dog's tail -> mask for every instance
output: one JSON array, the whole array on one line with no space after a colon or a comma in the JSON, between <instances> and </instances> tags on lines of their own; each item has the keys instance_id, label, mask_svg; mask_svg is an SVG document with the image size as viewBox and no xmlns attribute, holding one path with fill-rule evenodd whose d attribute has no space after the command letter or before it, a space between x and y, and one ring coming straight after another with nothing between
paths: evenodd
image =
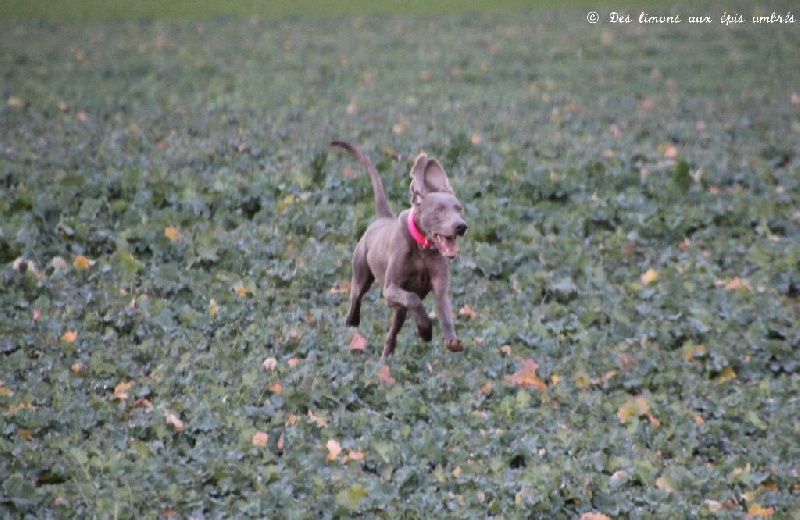
<instances>
[{"instance_id":1,"label":"dog's tail","mask_svg":"<svg viewBox=\"0 0 800 520\"><path fill-rule=\"evenodd\" d=\"M375 167L367 156L351 144L343 141L333 140L330 145L340 147L345 149L352 154L357 161L366 169L370 176L372 184L375 199L376 209L378 217L384 217L393 218L392 213L387 201L381 179Z\"/></svg>"}]
</instances>

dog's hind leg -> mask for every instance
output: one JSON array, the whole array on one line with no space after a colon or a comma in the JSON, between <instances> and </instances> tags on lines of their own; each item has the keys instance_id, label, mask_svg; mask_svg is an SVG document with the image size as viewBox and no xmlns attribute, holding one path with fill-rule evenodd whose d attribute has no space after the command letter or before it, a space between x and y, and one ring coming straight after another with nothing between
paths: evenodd
<instances>
[{"instance_id":1,"label":"dog's hind leg","mask_svg":"<svg viewBox=\"0 0 800 520\"><path fill-rule=\"evenodd\" d=\"M364 295L370 288L375 278L371 272L367 263L365 254L359 254L359 248L357 248L352 260L352 272L349 309L345 321L346 326L357 327L360 323L360 308L362 299Z\"/></svg>"},{"instance_id":2,"label":"dog's hind leg","mask_svg":"<svg viewBox=\"0 0 800 520\"><path fill-rule=\"evenodd\" d=\"M385 358L393 355L396 345L397 336L403 325L407 316L407 309L402 307L394 307L392 310L392 315L390 328L386 339L384 345L382 356Z\"/></svg>"}]
</instances>

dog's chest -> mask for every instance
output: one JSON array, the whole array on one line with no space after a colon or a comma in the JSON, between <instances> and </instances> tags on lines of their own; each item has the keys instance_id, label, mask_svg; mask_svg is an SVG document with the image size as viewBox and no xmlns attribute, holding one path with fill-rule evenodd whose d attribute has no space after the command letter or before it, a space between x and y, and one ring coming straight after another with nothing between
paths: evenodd
<instances>
[{"instance_id":1,"label":"dog's chest","mask_svg":"<svg viewBox=\"0 0 800 520\"><path fill-rule=\"evenodd\" d=\"M403 286L405 290L415 293L422 298L430 292L431 288L431 275L429 267L424 258L416 257L411 262L411 268L406 270L406 274Z\"/></svg>"}]
</instances>

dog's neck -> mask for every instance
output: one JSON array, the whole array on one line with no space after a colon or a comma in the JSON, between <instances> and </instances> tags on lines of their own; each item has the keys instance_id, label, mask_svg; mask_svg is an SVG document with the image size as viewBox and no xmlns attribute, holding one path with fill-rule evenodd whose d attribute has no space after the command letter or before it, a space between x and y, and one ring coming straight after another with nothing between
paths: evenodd
<instances>
[{"instance_id":1,"label":"dog's neck","mask_svg":"<svg viewBox=\"0 0 800 520\"><path fill-rule=\"evenodd\" d=\"M428 239L421 233L414 220L414 208L412 207L409 211L407 221L409 231L411 235L418 244L424 248L430 249L434 247L434 243Z\"/></svg>"}]
</instances>

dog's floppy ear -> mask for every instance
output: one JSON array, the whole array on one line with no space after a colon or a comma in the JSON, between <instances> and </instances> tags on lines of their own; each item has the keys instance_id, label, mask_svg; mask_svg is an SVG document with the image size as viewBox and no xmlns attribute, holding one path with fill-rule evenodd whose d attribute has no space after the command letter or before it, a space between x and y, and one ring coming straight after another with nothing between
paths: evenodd
<instances>
[{"instance_id":1,"label":"dog's floppy ear","mask_svg":"<svg viewBox=\"0 0 800 520\"><path fill-rule=\"evenodd\" d=\"M418 203L417 199L425 195L425 172L428 161L426 153L420 153L415 160L415 162L410 175L412 179L410 186L411 200L412 205Z\"/></svg>"}]
</instances>

